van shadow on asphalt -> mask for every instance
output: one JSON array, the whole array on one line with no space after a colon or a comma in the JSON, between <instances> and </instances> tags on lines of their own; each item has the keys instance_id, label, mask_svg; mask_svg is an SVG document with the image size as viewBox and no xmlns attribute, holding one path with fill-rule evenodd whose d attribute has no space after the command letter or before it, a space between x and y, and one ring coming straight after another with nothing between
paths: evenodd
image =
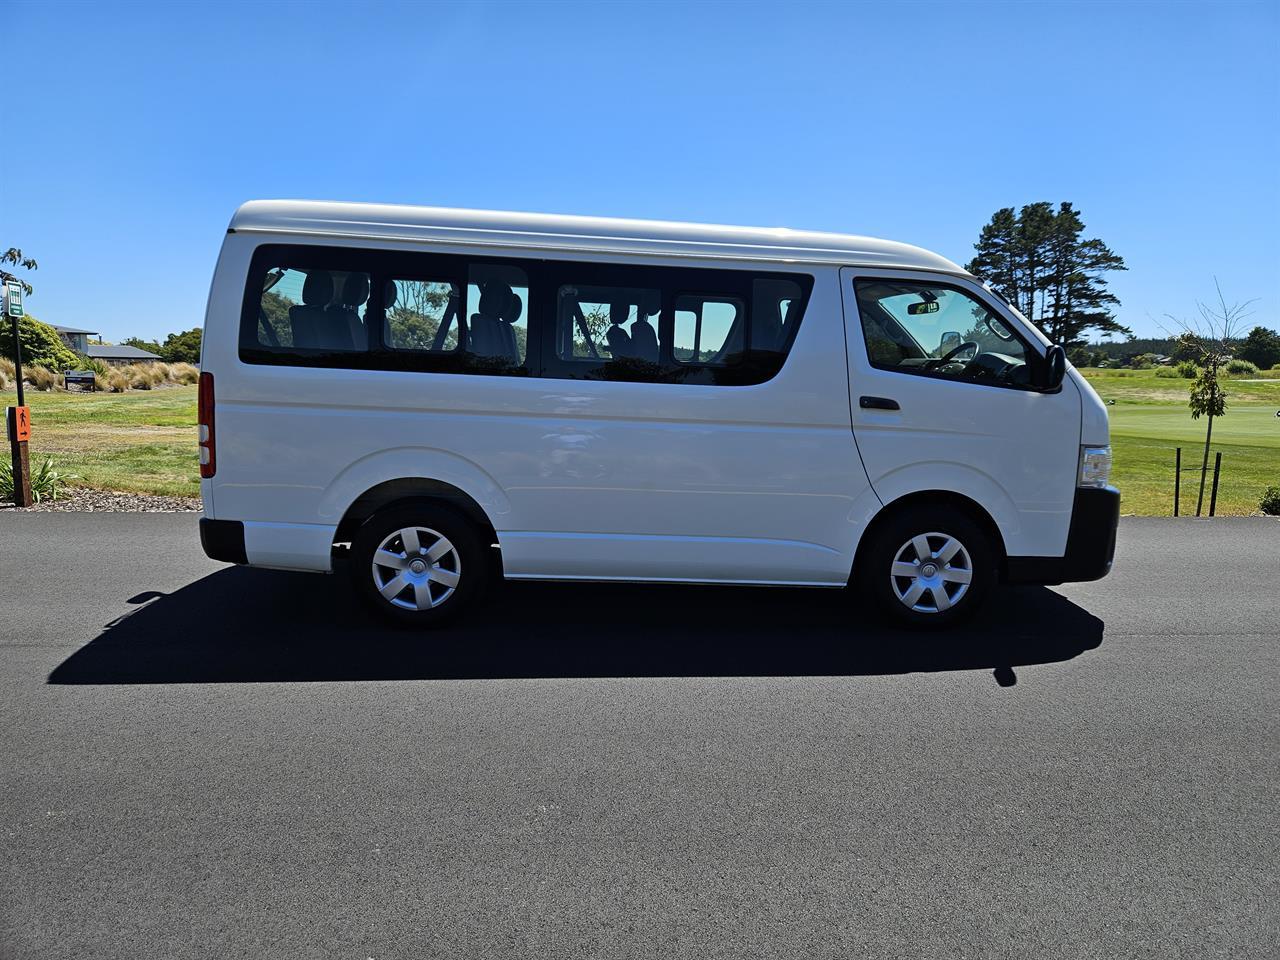
<instances>
[{"instance_id":1,"label":"van shadow on asphalt","mask_svg":"<svg viewBox=\"0 0 1280 960\"><path fill-rule=\"evenodd\" d=\"M1003 687L1016 682L1015 667L1068 660L1101 644L1104 623L1067 599L1042 587L1001 588L971 623L938 636L904 631L861 613L856 599L839 590L504 582L463 619L434 631L409 631L384 624L367 611L338 577L228 567L170 594L148 593L129 598L137 609L111 623L52 672L51 684L106 684L491 678L857 675L987 669Z\"/></svg>"}]
</instances>

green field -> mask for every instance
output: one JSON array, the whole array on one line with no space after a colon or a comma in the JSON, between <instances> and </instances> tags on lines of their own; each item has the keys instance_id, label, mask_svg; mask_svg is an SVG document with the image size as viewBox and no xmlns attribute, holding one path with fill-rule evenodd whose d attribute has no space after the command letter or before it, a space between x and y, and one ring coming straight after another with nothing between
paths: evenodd
<instances>
[{"instance_id":1,"label":"green field","mask_svg":"<svg viewBox=\"0 0 1280 960\"><path fill-rule=\"evenodd\" d=\"M113 490L170 495L199 495L198 460L196 454L197 387L177 386L153 390L118 393L40 392L28 389L24 396L32 412L31 458L33 465L51 455L60 471L78 476L71 484ZM15 404L14 390L0 391L0 404Z\"/></svg>"},{"instance_id":2,"label":"green field","mask_svg":"<svg viewBox=\"0 0 1280 960\"><path fill-rule=\"evenodd\" d=\"M1205 419L1192 420L1187 406L1188 380L1157 378L1154 370L1139 371L1090 369L1083 371L1103 399L1116 401L1109 408L1114 456L1114 477L1123 494L1123 512L1141 515L1171 515L1173 506L1175 447L1183 447L1182 513L1194 513L1205 434ZM1259 512L1259 501L1266 487L1280 483L1280 382L1272 371L1255 378L1258 382L1231 380L1225 385L1228 396L1227 416L1215 419L1209 466L1211 480L1214 453L1222 452L1222 471L1217 507L1218 514L1247 514ZM1206 484L1205 511L1210 498Z\"/></svg>"},{"instance_id":3,"label":"green field","mask_svg":"<svg viewBox=\"0 0 1280 960\"><path fill-rule=\"evenodd\" d=\"M33 417L32 458L53 456L60 469L79 476L73 483L92 487L149 493L199 495L195 437L196 387L186 386L118 394L26 393ZM1204 421L1192 421L1186 405L1189 380L1157 378L1154 371L1088 370L1084 372L1110 406L1116 481L1123 493L1123 512L1144 515L1168 515L1172 511L1174 448L1182 445L1184 469L1199 465L1204 436ZM1263 489L1280 481L1280 377L1265 373L1252 382L1235 380L1228 382L1228 415L1215 421L1213 451L1223 453L1223 471L1218 500L1219 514L1256 514ZM1188 469L1183 478L1183 512L1193 511L1197 475ZM0 393L0 403L13 404L13 390Z\"/></svg>"}]
</instances>

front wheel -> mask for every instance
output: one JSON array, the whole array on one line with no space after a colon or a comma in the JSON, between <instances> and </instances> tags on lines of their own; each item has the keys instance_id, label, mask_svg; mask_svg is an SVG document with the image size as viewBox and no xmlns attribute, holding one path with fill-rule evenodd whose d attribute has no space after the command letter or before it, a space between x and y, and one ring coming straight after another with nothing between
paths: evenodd
<instances>
[{"instance_id":1,"label":"front wheel","mask_svg":"<svg viewBox=\"0 0 1280 960\"><path fill-rule=\"evenodd\" d=\"M996 578L995 551L988 534L964 513L943 508L917 507L903 510L880 527L862 558L856 575L883 611L898 622L921 628L945 627L971 615L981 603Z\"/></svg>"},{"instance_id":2,"label":"front wheel","mask_svg":"<svg viewBox=\"0 0 1280 960\"><path fill-rule=\"evenodd\" d=\"M358 592L379 613L405 625L432 626L458 613L486 588L489 572L481 542L472 524L449 507L426 502L397 506L375 515L360 528L353 540L350 568Z\"/></svg>"}]
</instances>

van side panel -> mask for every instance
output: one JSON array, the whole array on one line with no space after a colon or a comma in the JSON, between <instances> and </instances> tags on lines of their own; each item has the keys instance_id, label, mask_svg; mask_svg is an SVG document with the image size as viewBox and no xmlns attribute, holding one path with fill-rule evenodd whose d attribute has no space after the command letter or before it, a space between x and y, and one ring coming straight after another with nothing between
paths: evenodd
<instances>
[{"instance_id":1,"label":"van side panel","mask_svg":"<svg viewBox=\"0 0 1280 960\"><path fill-rule=\"evenodd\" d=\"M238 360L238 329L246 270L257 238L228 235L207 320L206 362L216 382L218 470L208 492L218 518L245 521L248 562L305 569L329 569L329 543L344 512L361 493L386 480L415 477L446 481L478 501L497 531L508 576L844 584L867 513L868 481L854 444L849 411L843 320L835 268L809 268L816 281L788 359L775 378L753 386L621 382L253 365Z\"/></svg>"}]
</instances>

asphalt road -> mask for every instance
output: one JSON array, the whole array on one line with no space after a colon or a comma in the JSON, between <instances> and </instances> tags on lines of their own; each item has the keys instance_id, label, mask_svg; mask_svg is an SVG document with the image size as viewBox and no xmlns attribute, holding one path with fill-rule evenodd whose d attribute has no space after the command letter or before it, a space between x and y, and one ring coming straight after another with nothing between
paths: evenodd
<instances>
[{"instance_id":1,"label":"asphalt road","mask_svg":"<svg viewBox=\"0 0 1280 960\"><path fill-rule=\"evenodd\" d=\"M192 516L3 513L0 525L0 958L623 957L1275 957L1280 939L1280 702L1280 522L1124 520L1114 575L1093 585L1001 590L974 626L938 640L902 634L866 618L837 592L520 584L503 588L472 623L437 636L396 633L368 623L334 578L222 567L201 556Z\"/></svg>"}]
</instances>

